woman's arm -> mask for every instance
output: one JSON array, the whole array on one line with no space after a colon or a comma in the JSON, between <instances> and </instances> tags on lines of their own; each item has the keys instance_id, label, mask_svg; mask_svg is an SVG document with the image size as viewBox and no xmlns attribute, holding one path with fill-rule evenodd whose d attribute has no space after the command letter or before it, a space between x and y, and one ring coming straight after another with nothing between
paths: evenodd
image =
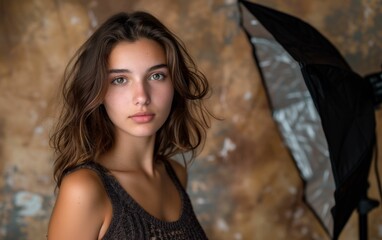
<instances>
[{"instance_id":1,"label":"woman's arm","mask_svg":"<svg viewBox=\"0 0 382 240\"><path fill-rule=\"evenodd\" d=\"M108 199L102 183L96 173L87 169L80 169L64 177L61 185L51 217L48 230L48 240L55 240L66 239L75 240L92 240L99 239L102 237L100 233L104 222L108 205Z\"/></svg>"}]
</instances>

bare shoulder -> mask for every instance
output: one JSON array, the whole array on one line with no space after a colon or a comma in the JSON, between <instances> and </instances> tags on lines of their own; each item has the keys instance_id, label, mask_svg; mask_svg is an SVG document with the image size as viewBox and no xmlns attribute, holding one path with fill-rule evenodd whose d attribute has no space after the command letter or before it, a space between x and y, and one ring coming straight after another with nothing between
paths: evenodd
<instances>
[{"instance_id":1,"label":"bare shoulder","mask_svg":"<svg viewBox=\"0 0 382 240\"><path fill-rule=\"evenodd\" d=\"M63 178L49 224L48 235L49 239L98 239L99 235L99 231L105 218L105 211L107 204L107 196L100 179L96 173L89 169L81 169L69 174Z\"/></svg>"},{"instance_id":2,"label":"bare shoulder","mask_svg":"<svg viewBox=\"0 0 382 240\"><path fill-rule=\"evenodd\" d=\"M99 198L104 196L104 191L103 184L95 171L88 169L81 169L69 174L63 178L61 186L60 186L58 198L62 197L61 198L69 200L75 198L80 198L84 201L90 202L96 202Z\"/></svg>"},{"instance_id":3,"label":"bare shoulder","mask_svg":"<svg viewBox=\"0 0 382 240\"><path fill-rule=\"evenodd\" d=\"M169 161L174 170L182 185L186 190L187 186L188 177L186 168L178 162L174 160L170 159Z\"/></svg>"}]
</instances>

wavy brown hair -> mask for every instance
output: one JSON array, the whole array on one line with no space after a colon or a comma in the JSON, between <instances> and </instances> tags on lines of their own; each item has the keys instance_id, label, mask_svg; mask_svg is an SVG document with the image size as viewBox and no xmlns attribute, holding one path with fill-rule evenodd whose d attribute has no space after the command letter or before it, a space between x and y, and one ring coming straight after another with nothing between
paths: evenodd
<instances>
[{"instance_id":1,"label":"wavy brown hair","mask_svg":"<svg viewBox=\"0 0 382 240\"><path fill-rule=\"evenodd\" d=\"M65 71L62 88L63 100L63 107L54 132L51 137L51 144L55 151L56 157L54 165L54 177L59 187L66 170L85 162L94 160L101 154L109 150L114 142L114 127L108 116L102 103L107 89L108 61L111 50L118 42L125 41L134 42L141 38L146 38L156 41L164 48L170 73L174 88L174 96L171 110L168 118L162 127L157 131L154 151L154 155L159 159L163 158L167 159L177 154L191 153L190 161L196 156L198 148L203 145L207 128L209 127L211 115L201 101L209 95L209 85L204 75L197 68L194 62L186 50L183 43L157 19L149 13L143 12L135 12L133 13L121 13L114 15L101 25L80 48L69 63Z\"/></svg>"}]
</instances>

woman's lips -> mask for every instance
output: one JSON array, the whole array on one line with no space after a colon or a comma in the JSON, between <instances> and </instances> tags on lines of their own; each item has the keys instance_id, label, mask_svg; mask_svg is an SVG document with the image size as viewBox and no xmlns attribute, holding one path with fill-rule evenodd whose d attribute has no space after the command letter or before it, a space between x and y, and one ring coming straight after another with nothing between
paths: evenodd
<instances>
[{"instance_id":1,"label":"woman's lips","mask_svg":"<svg viewBox=\"0 0 382 240\"><path fill-rule=\"evenodd\" d=\"M133 115L132 115L128 118L131 118L134 122L139 123L147 123L149 122L154 118L155 114L149 113L138 113Z\"/></svg>"}]
</instances>

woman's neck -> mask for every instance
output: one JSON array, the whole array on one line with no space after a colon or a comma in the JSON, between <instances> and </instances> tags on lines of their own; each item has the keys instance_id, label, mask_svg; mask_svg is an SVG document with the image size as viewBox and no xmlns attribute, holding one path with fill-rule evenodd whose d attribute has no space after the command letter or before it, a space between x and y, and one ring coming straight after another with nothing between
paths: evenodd
<instances>
[{"instance_id":1,"label":"woman's neck","mask_svg":"<svg viewBox=\"0 0 382 240\"><path fill-rule=\"evenodd\" d=\"M115 142L111 149L105 153L101 155L97 161L111 171L129 172L132 171L142 171L148 174L153 174L154 172L155 163L154 154L155 136L149 137L140 137L124 136L122 137L118 137Z\"/></svg>"}]
</instances>

